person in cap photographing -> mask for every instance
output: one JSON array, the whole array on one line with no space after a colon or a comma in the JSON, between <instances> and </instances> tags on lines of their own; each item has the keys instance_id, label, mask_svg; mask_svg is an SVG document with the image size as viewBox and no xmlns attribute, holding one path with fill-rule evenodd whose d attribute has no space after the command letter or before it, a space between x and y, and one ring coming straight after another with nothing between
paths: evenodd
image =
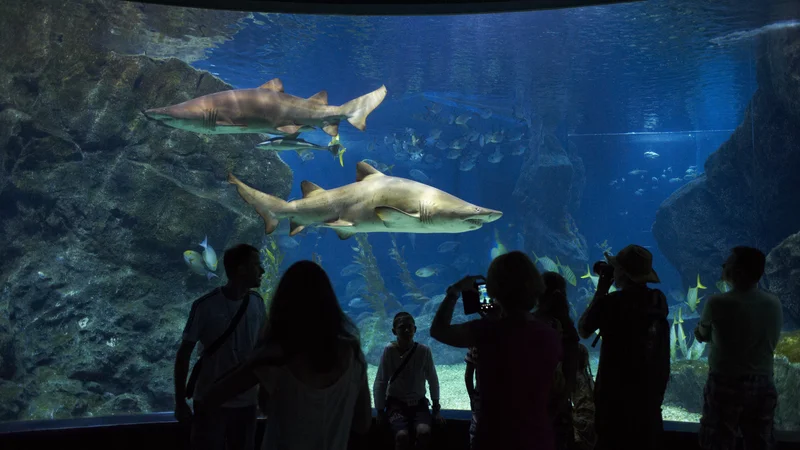
<instances>
[{"instance_id":1,"label":"person in cap photographing","mask_svg":"<svg viewBox=\"0 0 800 450\"><path fill-rule=\"evenodd\" d=\"M602 343L594 393L596 410L595 425L598 439L596 450L623 450L627 449L648 450L661 448L663 428L661 407L670 373L668 306L664 295L660 290L648 288L647 283L659 283L660 279L652 267L652 253L639 245L628 245L615 256L605 253L606 261L595 262L594 271L599 277L594 297L580 318L577 331L584 340L597 331ZM617 291L608 293L612 285L616 285Z\"/></svg>"}]
</instances>

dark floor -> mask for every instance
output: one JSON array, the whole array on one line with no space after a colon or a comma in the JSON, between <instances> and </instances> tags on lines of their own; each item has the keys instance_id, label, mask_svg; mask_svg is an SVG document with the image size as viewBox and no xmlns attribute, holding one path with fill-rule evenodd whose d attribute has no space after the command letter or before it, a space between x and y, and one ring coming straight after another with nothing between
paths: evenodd
<instances>
[{"instance_id":1,"label":"dark floor","mask_svg":"<svg viewBox=\"0 0 800 450\"><path fill-rule=\"evenodd\" d=\"M42 448L64 448L73 445L82 450L142 450L181 450L186 448L187 431L172 420L171 414L95 419L83 419L59 422L55 421L8 424L0 424L0 450L30 450ZM434 450L466 450L468 446L468 422L463 415L453 411L449 416L446 426L434 430ZM665 423L665 449L697 450L696 424ZM372 428L368 443L359 447L371 450L392 449L391 442L387 435L376 427ZM800 450L800 434L778 433L779 445L776 450ZM259 437L263 431L264 422L260 422ZM60 428L52 430L53 425Z\"/></svg>"}]
</instances>

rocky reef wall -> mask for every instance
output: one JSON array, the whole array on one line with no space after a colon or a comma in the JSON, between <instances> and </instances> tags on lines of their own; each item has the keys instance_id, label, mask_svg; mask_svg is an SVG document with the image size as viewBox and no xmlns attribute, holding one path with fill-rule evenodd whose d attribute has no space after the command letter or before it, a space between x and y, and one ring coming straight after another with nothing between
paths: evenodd
<instances>
[{"instance_id":1,"label":"rocky reef wall","mask_svg":"<svg viewBox=\"0 0 800 450\"><path fill-rule=\"evenodd\" d=\"M125 2L81 1L59 2L11 0L0 3L0 233L4 239L0 251L0 420L70 417L171 410L173 406L172 369L174 355L192 300L225 280L221 262L214 281L189 272L182 259L183 250L202 250L198 245L206 235L221 259L224 248L238 242L259 243L264 224L240 199L226 180L228 170L260 190L284 198L290 193L292 171L275 155L254 150L258 135L205 136L160 126L140 114L146 108L176 103L230 87L212 75L196 70L180 59L159 59L110 51L106 44L128 40L129 50L142 49L144 36L181 36L193 18L204 24L202 17L182 16L176 10L160 17L143 15L137 4ZM205 28L208 33L236 23L239 15L222 13Z\"/></svg>"},{"instance_id":2,"label":"rocky reef wall","mask_svg":"<svg viewBox=\"0 0 800 450\"><path fill-rule=\"evenodd\" d=\"M800 211L797 207L796 194L800 189L800 177L796 176L800 168L800 94L800 30L791 28L769 32L759 39L755 59L758 87L746 111L744 119L725 143L706 160L704 174L678 190L660 206L652 229L661 250L682 276L685 287L692 286L698 273L705 280L718 280L721 265L732 247L738 245L756 246L767 253L789 236L800 231ZM783 301L795 303L792 310L797 311L797 297ZM800 319L794 312L793 321Z\"/></svg>"},{"instance_id":3,"label":"rocky reef wall","mask_svg":"<svg viewBox=\"0 0 800 450\"><path fill-rule=\"evenodd\" d=\"M582 159L577 154L571 143L565 147L555 136L555 122L551 119L530 127L529 153L524 162L512 196L518 204L518 213L525 228L521 231L525 239L525 250L529 252L534 251L539 256L549 255L554 261L557 256L562 263L577 268L584 266L588 259L588 251L585 239L577 228L571 214L579 209L581 196L585 185L585 170Z\"/></svg>"}]
</instances>

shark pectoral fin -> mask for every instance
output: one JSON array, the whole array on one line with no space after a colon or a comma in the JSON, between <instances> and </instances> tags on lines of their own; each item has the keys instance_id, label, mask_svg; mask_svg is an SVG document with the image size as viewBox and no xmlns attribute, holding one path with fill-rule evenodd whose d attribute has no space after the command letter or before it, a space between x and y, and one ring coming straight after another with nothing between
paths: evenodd
<instances>
[{"instance_id":1,"label":"shark pectoral fin","mask_svg":"<svg viewBox=\"0 0 800 450\"><path fill-rule=\"evenodd\" d=\"M339 123L337 122L335 123L330 123L324 126L323 127L323 131L327 134L331 136L336 136L339 134L338 131Z\"/></svg>"},{"instance_id":2,"label":"shark pectoral fin","mask_svg":"<svg viewBox=\"0 0 800 450\"><path fill-rule=\"evenodd\" d=\"M376 214L381 220L387 228L411 226L409 227L420 226L420 218L419 214L411 214L390 206L379 206L374 209Z\"/></svg>"},{"instance_id":3,"label":"shark pectoral fin","mask_svg":"<svg viewBox=\"0 0 800 450\"><path fill-rule=\"evenodd\" d=\"M365 162L362 161L357 163L357 169L356 180L357 182L362 181L370 176L384 176L384 174L372 166Z\"/></svg>"},{"instance_id":4,"label":"shark pectoral fin","mask_svg":"<svg viewBox=\"0 0 800 450\"><path fill-rule=\"evenodd\" d=\"M301 189L303 196L303 198L307 198L311 196L325 191L324 189L317 185L304 179L301 183Z\"/></svg>"},{"instance_id":5,"label":"shark pectoral fin","mask_svg":"<svg viewBox=\"0 0 800 450\"><path fill-rule=\"evenodd\" d=\"M323 105L327 105L328 103L328 96L327 91L323 90L308 98L309 101L312 101Z\"/></svg>"},{"instance_id":6,"label":"shark pectoral fin","mask_svg":"<svg viewBox=\"0 0 800 450\"><path fill-rule=\"evenodd\" d=\"M288 135L294 135L296 139L296 137L299 133L301 126L293 125L284 125L286 126L277 127L276 129L282 133L286 133Z\"/></svg>"},{"instance_id":7,"label":"shark pectoral fin","mask_svg":"<svg viewBox=\"0 0 800 450\"><path fill-rule=\"evenodd\" d=\"M347 230L347 229L338 228L334 230L338 236L341 240L345 240L351 237L356 233L352 231Z\"/></svg>"},{"instance_id":8,"label":"shark pectoral fin","mask_svg":"<svg viewBox=\"0 0 800 450\"><path fill-rule=\"evenodd\" d=\"M289 236L294 236L299 233L302 232L305 227L304 225L297 224L296 222L292 221L290 221L290 231Z\"/></svg>"},{"instance_id":9,"label":"shark pectoral fin","mask_svg":"<svg viewBox=\"0 0 800 450\"><path fill-rule=\"evenodd\" d=\"M266 89L271 90L277 92L284 92L283 85L281 79L275 78L265 83L258 88L261 89Z\"/></svg>"}]
</instances>

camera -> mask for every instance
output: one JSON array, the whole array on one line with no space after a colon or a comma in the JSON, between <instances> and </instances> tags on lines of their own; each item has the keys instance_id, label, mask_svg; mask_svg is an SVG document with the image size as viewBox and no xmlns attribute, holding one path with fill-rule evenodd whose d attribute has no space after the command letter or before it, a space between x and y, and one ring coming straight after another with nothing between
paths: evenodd
<instances>
[{"instance_id":1,"label":"camera","mask_svg":"<svg viewBox=\"0 0 800 450\"><path fill-rule=\"evenodd\" d=\"M596 261L593 266L593 272L602 278L613 278L614 274L614 267L605 261Z\"/></svg>"},{"instance_id":2,"label":"camera","mask_svg":"<svg viewBox=\"0 0 800 450\"><path fill-rule=\"evenodd\" d=\"M485 282L478 282L474 283L475 291L466 291L462 292L462 297L464 308L464 314L468 315L492 309L494 306L494 300L488 295Z\"/></svg>"}]
</instances>

